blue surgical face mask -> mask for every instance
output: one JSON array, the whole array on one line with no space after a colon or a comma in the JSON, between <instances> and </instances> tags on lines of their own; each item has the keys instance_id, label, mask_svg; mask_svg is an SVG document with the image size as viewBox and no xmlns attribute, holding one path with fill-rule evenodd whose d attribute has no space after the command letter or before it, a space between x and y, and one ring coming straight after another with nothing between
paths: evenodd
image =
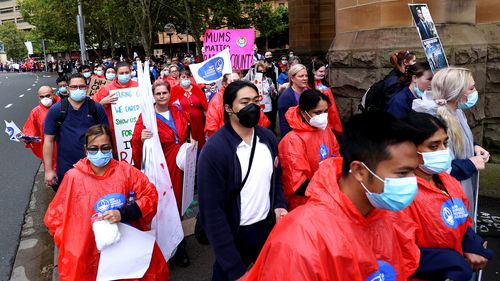
<instances>
[{"instance_id":1,"label":"blue surgical face mask","mask_svg":"<svg viewBox=\"0 0 500 281\"><path fill-rule=\"evenodd\" d=\"M75 90L71 90L70 93L70 98L75 101L78 102L79 102L85 99L86 97L86 92L85 90L77 89Z\"/></svg>"},{"instance_id":2,"label":"blue surgical face mask","mask_svg":"<svg viewBox=\"0 0 500 281\"><path fill-rule=\"evenodd\" d=\"M370 192L360 180L360 182L366 192L367 197L373 207L393 211L399 211L404 209L412 202L416 195L418 190L417 180L415 176L411 177L397 178L388 178L382 179L374 173L363 163L364 167L374 176L380 181L384 182L384 191L379 194Z\"/></svg>"},{"instance_id":3,"label":"blue surgical face mask","mask_svg":"<svg viewBox=\"0 0 500 281\"><path fill-rule=\"evenodd\" d=\"M67 88L65 87L59 87L59 89L58 89L60 93L66 93L67 92Z\"/></svg>"},{"instance_id":4,"label":"blue surgical face mask","mask_svg":"<svg viewBox=\"0 0 500 281\"><path fill-rule=\"evenodd\" d=\"M129 82L131 78L130 74L118 74L118 82L121 84L125 84Z\"/></svg>"},{"instance_id":5,"label":"blue surgical face mask","mask_svg":"<svg viewBox=\"0 0 500 281\"><path fill-rule=\"evenodd\" d=\"M183 88L187 88L191 85L191 81L188 79L185 79L181 80L181 85Z\"/></svg>"},{"instance_id":6,"label":"blue surgical face mask","mask_svg":"<svg viewBox=\"0 0 500 281\"><path fill-rule=\"evenodd\" d=\"M83 72L82 75L87 79L91 77L91 73L89 72Z\"/></svg>"},{"instance_id":7,"label":"blue surgical face mask","mask_svg":"<svg viewBox=\"0 0 500 281\"><path fill-rule=\"evenodd\" d=\"M416 93L417 97L422 98L424 94L424 91L421 91L416 84L414 87L415 95Z\"/></svg>"},{"instance_id":8,"label":"blue surgical face mask","mask_svg":"<svg viewBox=\"0 0 500 281\"><path fill-rule=\"evenodd\" d=\"M103 167L107 165L110 161L112 157L112 151L110 151L107 153L103 153L99 150L97 153L93 154L87 153L87 158L94 166L99 167Z\"/></svg>"},{"instance_id":9,"label":"blue surgical face mask","mask_svg":"<svg viewBox=\"0 0 500 281\"><path fill-rule=\"evenodd\" d=\"M419 165L419 168L423 171L428 174L437 174L448 171L451 167L452 158L450 152L448 148L447 149L430 152L419 152L422 156L424 163Z\"/></svg>"},{"instance_id":10,"label":"blue surgical face mask","mask_svg":"<svg viewBox=\"0 0 500 281\"><path fill-rule=\"evenodd\" d=\"M467 96L467 99L465 103L459 103L457 107L463 110L472 108L477 102L478 100L478 91L476 90Z\"/></svg>"},{"instance_id":11,"label":"blue surgical face mask","mask_svg":"<svg viewBox=\"0 0 500 281\"><path fill-rule=\"evenodd\" d=\"M114 80L115 76L116 76L115 73L106 73L106 79L110 81Z\"/></svg>"}]
</instances>

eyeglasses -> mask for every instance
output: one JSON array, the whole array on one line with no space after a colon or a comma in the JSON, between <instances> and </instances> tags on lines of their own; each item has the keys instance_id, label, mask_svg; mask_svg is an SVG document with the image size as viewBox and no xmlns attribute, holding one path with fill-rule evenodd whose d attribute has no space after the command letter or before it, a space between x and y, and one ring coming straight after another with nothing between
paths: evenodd
<instances>
[{"instance_id":1,"label":"eyeglasses","mask_svg":"<svg viewBox=\"0 0 500 281\"><path fill-rule=\"evenodd\" d=\"M104 145L103 144L100 148L97 146L91 146L87 147L87 152L92 155L94 155L98 153L98 151L101 151L101 153L105 154L109 153L112 149L112 146L107 144Z\"/></svg>"},{"instance_id":2,"label":"eyeglasses","mask_svg":"<svg viewBox=\"0 0 500 281\"><path fill-rule=\"evenodd\" d=\"M157 92L159 93L154 93L154 96L160 97L161 96L165 96L171 94L168 92Z\"/></svg>"},{"instance_id":3,"label":"eyeglasses","mask_svg":"<svg viewBox=\"0 0 500 281\"><path fill-rule=\"evenodd\" d=\"M87 88L87 85L71 85L68 87L72 90L76 90L78 89L83 90L87 90L88 86Z\"/></svg>"}]
</instances>

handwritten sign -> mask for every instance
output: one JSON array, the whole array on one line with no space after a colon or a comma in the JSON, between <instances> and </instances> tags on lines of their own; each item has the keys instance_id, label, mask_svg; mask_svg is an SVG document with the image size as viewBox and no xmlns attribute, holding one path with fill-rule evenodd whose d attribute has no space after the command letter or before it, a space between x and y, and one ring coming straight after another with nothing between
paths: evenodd
<instances>
[{"instance_id":1,"label":"handwritten sign","mask_svg":"<svg viewBox=\"0 0 500 281\"><path fill-rule=\"evenodd\" d=\"M91 97L96 94L99 89L109 83L111 82L109 80L93 77L92 77L89 85L87 91L87 96Z\"/></svg>"},{"instance_id":2,"label":"handwritten sign","mask_svg":"<svg viewBox=\"0 0 500 281\"><path fill-rule=\"evenodd\" d=\"M141 112L141 106L140 95L137 87L129 88L113 90L110 90L110 95L115 94L118 98L118 102L112 105L112 110L113 122L115 130L115 137L118 156L120 161L125 161L132 164L132 154L131 141L135 125Z\"/></svg>"},{"instance_id":3,"label":"handwritten sign","mask_svg":"<svg viewBox=\"0 0 500 281\"><path fill-rule=\"evenodd\" d=\"M204 36L204 50L203 54L204 60L206 60L217 54L227 48L230 50L232 67L235 70L245 70L250 68L253 63L253 49L255 37L255 30L250 28L251 29L238 29L216 30L206 29Z\"/></svg>"},{"instance_id":4,"label":"handwritten sign","mask_svg":"<svg viewBox=\"0 0 500 281\"><path fill-rule=\"evenodd\" d=\"M198 145L197 141L193 141L188 149L186 149L186 154L183 179L182 207L182 214L184 214L190 205L193 200L194 196L194 190L196 170L197 150Z\"/></svg>"}]
</instances>

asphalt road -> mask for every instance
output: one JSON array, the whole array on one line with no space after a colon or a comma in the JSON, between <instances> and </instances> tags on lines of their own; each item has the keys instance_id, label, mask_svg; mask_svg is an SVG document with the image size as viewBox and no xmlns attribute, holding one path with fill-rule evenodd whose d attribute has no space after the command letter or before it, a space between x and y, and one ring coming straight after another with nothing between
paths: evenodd
<instances>
[{"instance_id":1,"label":"asphalt road","mask_svg":"<svg viewBox=\"0 0 500 281\"><path fill-rule=\"evenodd\" d=\"M0 256L0 280L9 280L18 245L21 228L24 220L24 215L28 205L35 175L41 163L29 150L24 148L23 144L9 141L7 134L1 132L0 143ZM42 85L55 85L56 76L39 73L0 73L0 120L3 132L6 124L2 120L14 121L21 130L32 108L37 105L36 91Z\"/></svg>"}]
</instances>

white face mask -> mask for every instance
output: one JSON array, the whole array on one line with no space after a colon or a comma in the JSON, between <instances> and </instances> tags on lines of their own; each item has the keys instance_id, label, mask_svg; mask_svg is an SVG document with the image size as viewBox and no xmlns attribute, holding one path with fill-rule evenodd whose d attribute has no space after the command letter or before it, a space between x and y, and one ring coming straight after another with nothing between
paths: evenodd
<instances>
[{"instance_id":1,"label":"white face mask","mask_svg":"<svg viewBox=\"0 0 500 281\"><path fill-rule=\"evenodd\" d=\"M305 112L310 118L309 123L311 126L325 130L328 124L328 113L325 113L327 112L312 117L306 112Z\"/></svg>"},{"instance_id":2,"label":"white face mask","mask_svg":"<svg viewBox=\"0 0 500 281\"><path fill-rule=\"evenodd\" d=\"M49 107L53 104L53 100L50 98L44 97L46 98L43 98L40 100L41 104L45 106L45 107Z\"/></svg>"}]
</instances>

